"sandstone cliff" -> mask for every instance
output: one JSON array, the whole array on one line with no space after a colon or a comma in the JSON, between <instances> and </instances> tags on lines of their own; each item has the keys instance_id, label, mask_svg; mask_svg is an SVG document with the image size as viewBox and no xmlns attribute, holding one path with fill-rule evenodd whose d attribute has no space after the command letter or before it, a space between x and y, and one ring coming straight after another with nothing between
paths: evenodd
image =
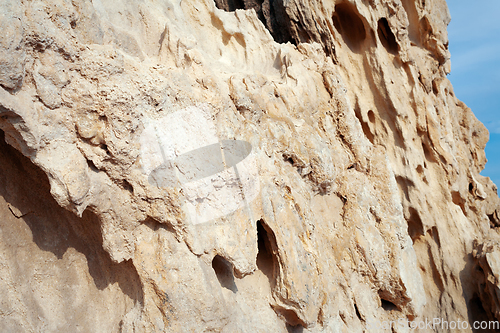
<instances>
[{"instance_id":1,"label":"sandstone cliff","mask_svg":"<svg viewBox=\"0 0 500 333\"><path fill-rule=\"evenodd\" d=\"M478 173L484 168L487 130L455 95L448 79L450 60L446 28L450 18L445 0L343 0L329 1L209 0L119 1L97 0L3 0L0 4L0 163L0 331L5 332L339 332L388 331L392 329L369 330L373 324L391 320L418 321L435 318L469 322L500 319L500 285L499 200L495 184ZM393 325L392 332L407 332L411 328Z\"/></svg>"}]
</instances>

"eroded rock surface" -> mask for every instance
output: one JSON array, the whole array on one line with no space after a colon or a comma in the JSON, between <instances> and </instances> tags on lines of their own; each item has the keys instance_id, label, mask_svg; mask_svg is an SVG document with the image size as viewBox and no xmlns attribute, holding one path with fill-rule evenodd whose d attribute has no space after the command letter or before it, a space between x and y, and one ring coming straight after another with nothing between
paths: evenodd
<instances>
[{"instance_id":1,"label":"eroded rock surface","mask_svg":"<svg viewBox=\"0 0 500 333\"><path fill-rule=\"evenodd\" d=\"M1 276L0 329L15 332L360 332L384 321L442 319L467 321L499 319L498 198L496 185L479 174L485 164L486 129L456 96L446 76L451 68L446 27L450 19L445 0L324 1L208 0L150 2L37 0L16 2L6 1L1 5L0 68L0 156ZM394 325L393 332L407 332L410 328Z\"/></svg>"}]
</instances>

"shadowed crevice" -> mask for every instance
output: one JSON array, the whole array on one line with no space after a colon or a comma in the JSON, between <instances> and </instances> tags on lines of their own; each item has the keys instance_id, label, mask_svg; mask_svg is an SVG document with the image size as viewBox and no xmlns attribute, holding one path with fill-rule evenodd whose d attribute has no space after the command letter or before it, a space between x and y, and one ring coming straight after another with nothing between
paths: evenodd
<instances>
[{"instance_id":1,"label":"shadowed crevice","mask_svg":"<svg viewBox=\"0 0 500 333\"><path fill-rule=\"evenodd\" d=\"M260 219L257 223L258 251L256 263L259 270L260 270L268 277L271 288L273 288L276 284L276 279L278 271L278 264L276 256L277 254L277 249L276 240L274 234L270 228Z\"/></svg>"},{"instance_id":2,"label":"shadowed crevice","mask_svg":"<svg viewBox=\"0 0 500 333\"><path fill-rule=\"evenodd\" d=\"M214 0L217 8L230 12L232 12L238 9L254 9L259 19L270 32L276 42L281 43L285 43L289 42L295 45L303 41L296 37L292 37L292 29L289 16L287 14L283 0Z\"/></svg>"},{"instance_id":3,"label":"shadowed crevice","mask_svg":"<svg viewBox=\"0 0 500 333\"><path fill-rule=\"evenodd\" d=\"M5 142L4 132L0 130L0 158L2 169L0 176L0 195L6 202L11 212L20 212L20 214L12 214L18 223L12 224L11 218L2 218L1 225L5 247L12 250L12 260L16 260L18 271L26 272L22 278L29 282L33 277L28 276L32 270L42 272L35 278L43 283L55 284L59 290L64 290L66 283L80 281L85 274L80 263L86 263L92 282L99 291L107 290L111 285L117 284L122 293L128 296L133 302L143 304L143 294L139 277L131 261L126 261L118 264L113 262L102 246L103 242L98 217L87 210L80 219L71 212L59 206L50 193L50 186L46 174L23 155ZM36 246L37 250L31 250L29 262L22 258L17 258L19 246ZM77 304L78 292L88 290L88 286L76 284L71 287L75 300L68 299L69 304ZM53 253L55 261L48 263L39 259L47 256L46 252ZM82 276L77 277L72 275L75 271ZM24 295L28 300L34 295ZM83 254L84 260L78 255ZM47 290L38 290L43 293Z\"/></svg>"},{"instance_id":4,"label":"shadowed crevice","mask_svg":"<svg viewBox=\"0 0 500 333\"><path fill-rule=\"evenodd\" d=\"M367 37L366 29L363 20L356 7L349 2L343 2L335 5L335 11L332 18L335 28L341 35L344 41L351 50L352 51L357 53L361 51L361 47Z\"/></svg>"},{"instance_id":5,"label":"shadowed crevice","mask_svg":"<svg viewBox=\"0 0 500 333\"><path fill-rule=\"evenodd\" d=\"M386 18L381 18L378 22L378 28L377 32L378 32L379 39L388 52L392 54L397 54L399 50L399 46Z\"/></svg>"},{"instance_id":6,"label":"shadowed crevice","mask_svg":"<svg viewBox=\"0 0 500 333\"><path fill-rule=\"evenodd\" d=\"M221 286L232 291L235 294L238 290L238 289L235 283L232 265L224 258L217 254L212 261L212 267L214 270Z\"/></svg>"}]
</instances>

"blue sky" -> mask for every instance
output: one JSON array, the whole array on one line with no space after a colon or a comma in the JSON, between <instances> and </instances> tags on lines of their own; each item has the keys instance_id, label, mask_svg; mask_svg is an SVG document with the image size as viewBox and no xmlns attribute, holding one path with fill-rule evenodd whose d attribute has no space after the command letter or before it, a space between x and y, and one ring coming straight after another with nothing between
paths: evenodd
<instances>
[{"instance_id":1,"label":"blue sky","mask_svg":"<svg viewBox=\"0 0 500 333\"><path fill-rule=\"evenodd\" d=\"M490 133L490 139L486 148L486 155L488 162L485 169L481 174L489 177L500 187L500 118L498 114L500 108L500 0L494 0L447 0L452 19L448 28L449 46L451 54L451 73L448 77L454 86L455 95L470 107L478 119L485 124Z\"/></svg>"}]
</instances>

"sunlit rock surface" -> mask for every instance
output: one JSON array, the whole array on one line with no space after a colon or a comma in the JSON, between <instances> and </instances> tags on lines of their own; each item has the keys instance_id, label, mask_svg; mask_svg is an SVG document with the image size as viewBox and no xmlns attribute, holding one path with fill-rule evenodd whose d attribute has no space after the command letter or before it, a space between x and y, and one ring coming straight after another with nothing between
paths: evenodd
<instances>
[{"instance_id":1,"label":"sunlit rock surface","mask_svg":"<svg viewBox=\"0 0 500 333\"><path fill-rule=\"evenodd\" d=\"M410 331L408 325L435 318L469 322L500 319L500 287L499 200L495 184L479 174L484 167L488 131L455 95L448 79L450 60L446 27L450 19L445 0L262 1L250 0L134 1L4 1L0 5L0 156L2 171L0 175L0 331L11 332L314 332ZM406 323L386 327L388 321Z\"/></svg>"}]
</instances>

